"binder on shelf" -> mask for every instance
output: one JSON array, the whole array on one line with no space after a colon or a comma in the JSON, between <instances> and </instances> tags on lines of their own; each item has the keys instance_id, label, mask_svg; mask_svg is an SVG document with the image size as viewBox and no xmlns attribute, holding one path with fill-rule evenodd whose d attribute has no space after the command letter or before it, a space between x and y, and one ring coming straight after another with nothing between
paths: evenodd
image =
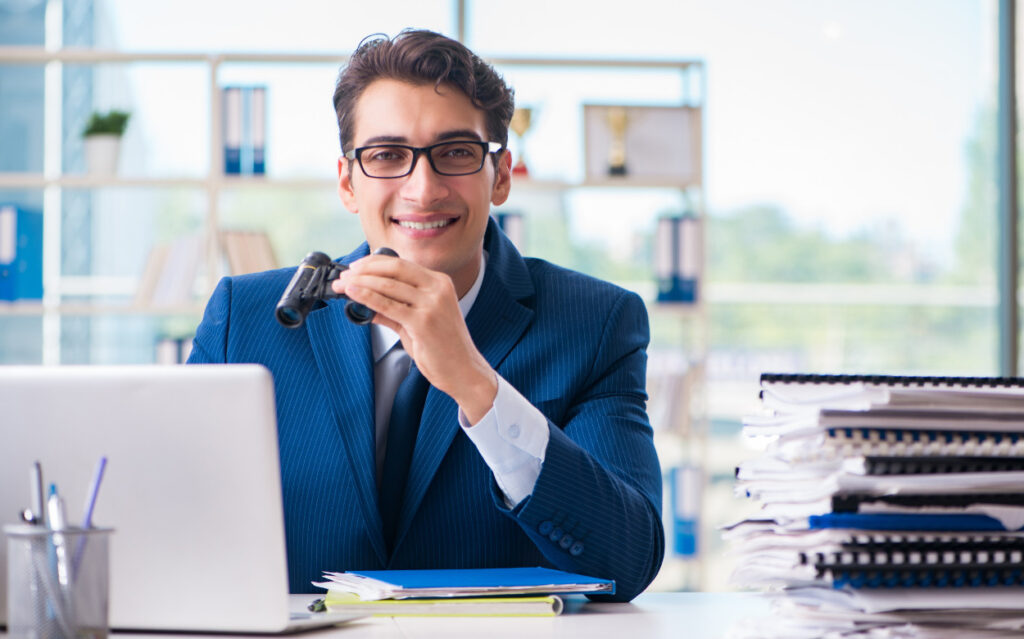
<instances>
[{"instance_id":1,"label":"binder on shelf","mask_svg":"<svg viewBox=\"0 0 1024 639\"><path fill-rule=\"evenodd\" d=\"M261 175L265 173L266 104L266 86L227 86L222 89L224 161L224 173L230 175Z\"/></svg>"},{"instance_id":2,"label":"binder on shelf","mask_svg":"<svg viewBox=\"0 0 1024 639\"><path fill-rule=\"evenodd\" d=\"M655 242L654 256L656 277L658 289L657 301L662 302L693 303L697 301L701 264L699 218L692 214L664 216L659 219Z\"/></svg>"},{"instance_id":3,"label":"binder on shelf","mask_svg":"<svg viewBox=\"0 0 1024 639\"><path fill-rule=\"evenodd\" d=\"M12 205L0 205L0 301L31 300L41 300L43 296L42 263L43 241L43 216L41 212L30 210Z\"/></svg>"}]
</instances>

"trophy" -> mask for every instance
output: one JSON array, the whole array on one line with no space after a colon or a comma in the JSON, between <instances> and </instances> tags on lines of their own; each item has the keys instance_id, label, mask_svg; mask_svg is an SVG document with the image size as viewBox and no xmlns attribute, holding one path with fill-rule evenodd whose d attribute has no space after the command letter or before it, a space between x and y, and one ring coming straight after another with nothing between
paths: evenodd
<instances>
[{"instance_id":1,"label":"trophy","mask_svg":"<svg viewBox=\"0 0 1024 639\"><path fill-rule=\"evenodd\" d=\"M531 124L531 119L532 109L527 107L520 107L515 109L509 125L512 130L516 135L517 139L517 158L512 170L513 175L520 175L524 176L528 175L528 171L524 157L524 148L523 139Z\"/></svg>"},{"instance_id":2,"label":"trophy","mask_svg":"<svg viewBox=\"0 0 1024 639\"><path fill-rule=\"evenodd\" d=\"M608 174L612 176L622 176L627 174L626 157L626 131L628 124L628 115L625 107L610 107L606 115L606 121L611 133L611 139L608 156Z\"/></svg>"}]
</instances>

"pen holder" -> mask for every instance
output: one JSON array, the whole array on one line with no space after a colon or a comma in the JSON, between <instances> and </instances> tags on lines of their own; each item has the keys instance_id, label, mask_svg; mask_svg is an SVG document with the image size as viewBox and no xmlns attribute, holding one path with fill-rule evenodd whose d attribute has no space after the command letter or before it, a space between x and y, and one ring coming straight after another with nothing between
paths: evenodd
<instances>
[{"instance_id":1,"label":"pen holder","mask_svg":"<svg viewBox=\"0 0 1024 639\"><path fill-rule=\"evenodd\" d=\"M8 552L7 597L7 638L12 639L105 639L108 634L109 568L109 539L112 529L102 528L52 530L39 526L17 525L4 527Z\"/></svg>"}]
</instances>

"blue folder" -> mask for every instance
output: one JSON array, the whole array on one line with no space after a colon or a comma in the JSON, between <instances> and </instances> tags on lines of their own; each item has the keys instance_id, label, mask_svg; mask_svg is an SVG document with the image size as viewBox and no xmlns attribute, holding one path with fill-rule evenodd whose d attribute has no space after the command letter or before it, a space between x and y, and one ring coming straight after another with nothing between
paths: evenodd
<instances>
[{"instance_id":1,"label":"blue folder","mask_svg":"<svg viewBox=\"0 0 1024 639\"><path fill-rule=\"evenodd\" d=\"M826 514L809 516L808 521L810 529L843 528L869 530L938 531L1005 531L1006 529L999 520L986 515L970 513L964 514L893 514L830 513Z\"/></svg>"},{"instance_id":2,"label":"blue folder","mask_svg":"<svg viewBox=\"0 0 1024 639\"><path fill-rule=\"evenodd\" d=\"M541 567L518 567L512 568L397 570L346 571L343 576L371 579L394 586L387 596L395 597L452 596L468 596L541 593L550 594L613 594L615 590L615 581ZM343 590L341 585L333 583L331 589Z\"/></svg>"}]
</instances>

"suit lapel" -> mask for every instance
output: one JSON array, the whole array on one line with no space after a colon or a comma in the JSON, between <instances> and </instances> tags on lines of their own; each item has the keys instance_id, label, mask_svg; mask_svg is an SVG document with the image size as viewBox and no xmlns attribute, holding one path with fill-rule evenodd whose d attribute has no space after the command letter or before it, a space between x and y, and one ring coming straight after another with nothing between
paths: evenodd
<instances>
[{"instance_id":1,"label":"suit lapel","mask_svg":"<svg viewBox=\"0 0 1024 639\"><path fill-rule=\"evenodd\" d=\"M377 493L375 479L375 435L373 361L369 327L353 325L344 315L345 300L335 300L310 313L306 321L307 329L316 360L340 433L355 483L354 487L372 544L383 566L386 562L387 555L381 530L382 525L377 504Z\"/></svg>"},{"instance_id":2,"label":"suit lapel","mask_svg":"<svg viewBox=\"0 0 1024 639\"><path fill-rule=\"evenodd\" d=\"M528 327L533 317L533 310L519 302L519 298L532 294L532 287L522 259L491 219L485 239L485 246L489 255L487 270L477 298L465 321L475 345L495 371ZM400 544L443 458L459 429L456 403L445 393L431 388L426 401L409 473L396 539L396 546Z\"/></svg>"}]
</instances>

